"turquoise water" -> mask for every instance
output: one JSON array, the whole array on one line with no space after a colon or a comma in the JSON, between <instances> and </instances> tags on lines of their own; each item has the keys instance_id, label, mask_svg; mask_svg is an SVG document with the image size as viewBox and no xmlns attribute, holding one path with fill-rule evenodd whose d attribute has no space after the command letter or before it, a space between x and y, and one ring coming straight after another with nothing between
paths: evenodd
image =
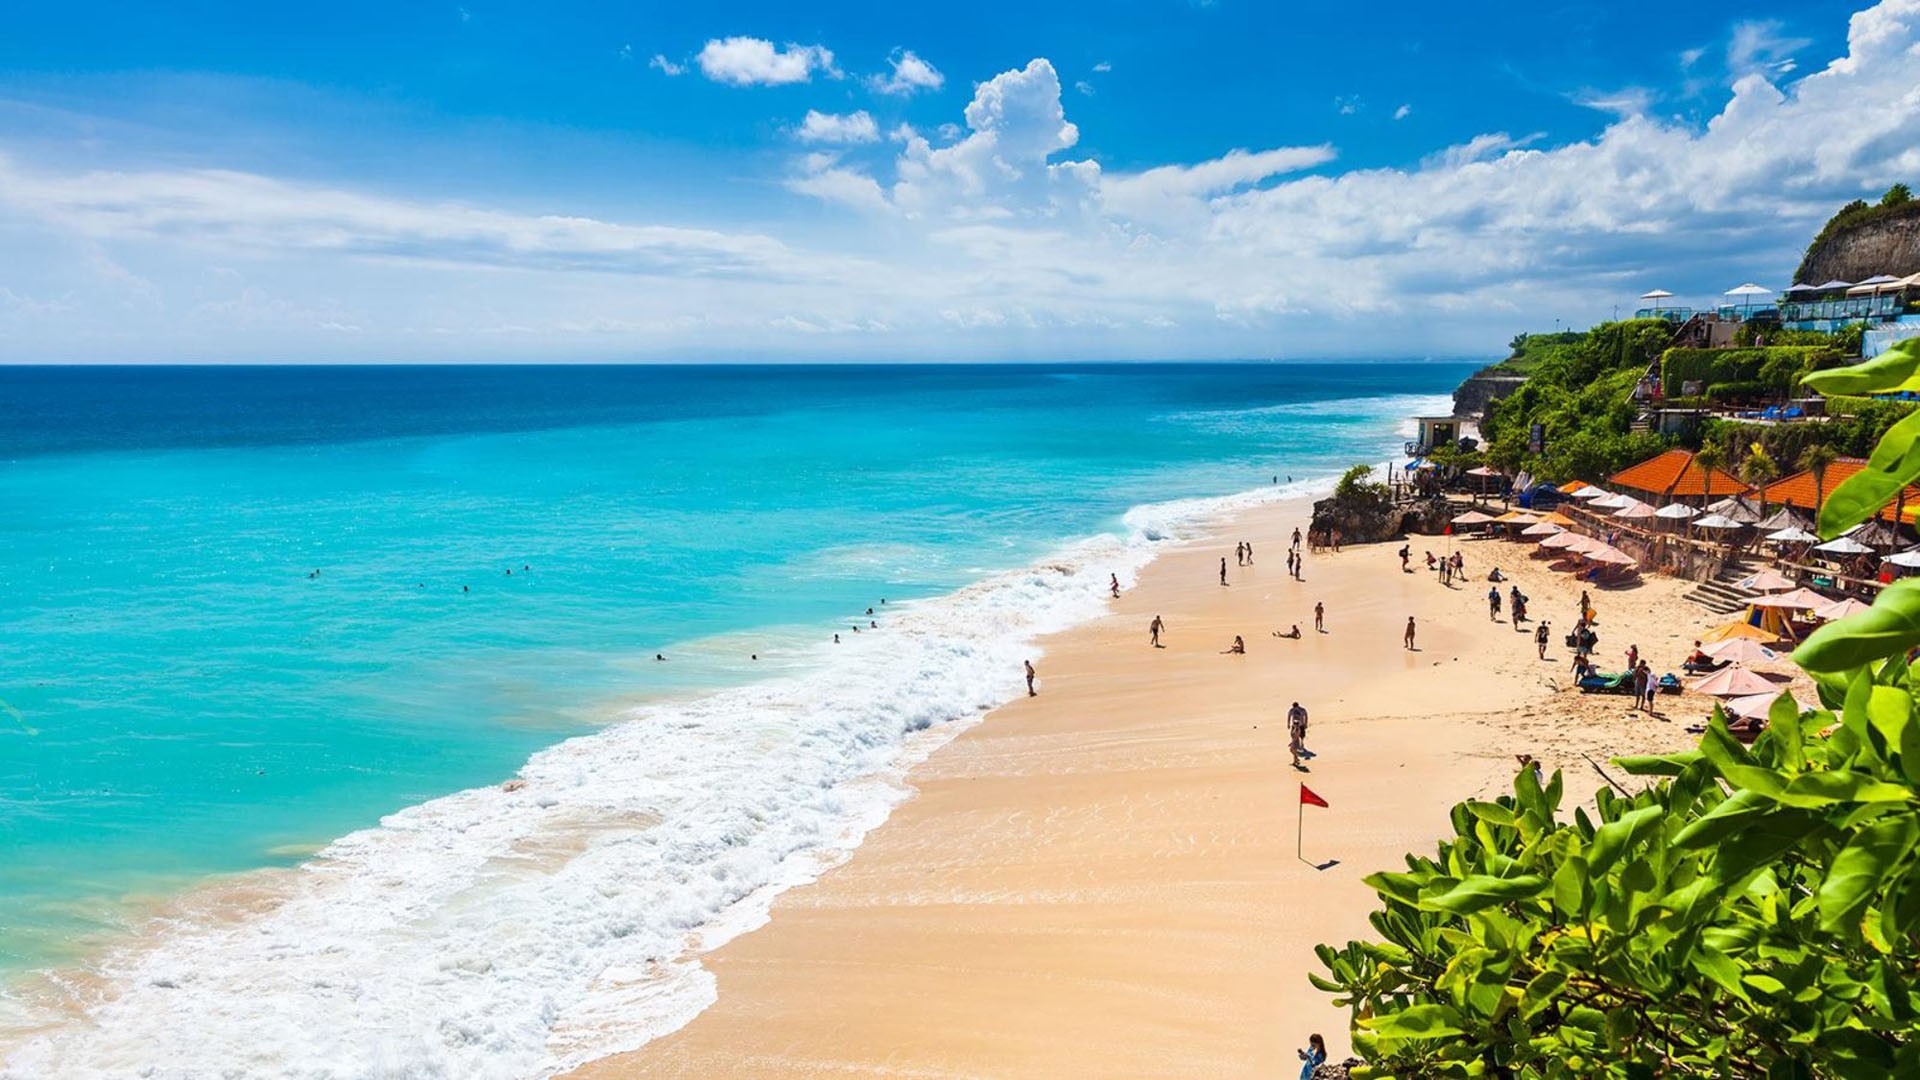
<instances>
[{"instance_id":1,"label":"turquoise water","mask_svg":"<svg viewBox=\"0 0 1920 1080\"><path fill-rule=\"evenodd\" d=\"M602 727L635 704L806 672L832 638L867 618L1033 561L1075 538L1118 532L1128 508L1318 477L1395 451L1395 424L1459 382L1466 365L1381 363L1018 367L175 369L0 369L0 848L0 971L71 961L140 906L215 874L297 862L316 847L418 802L508 778L541 747Z\"/></svg>"}]
</instances>

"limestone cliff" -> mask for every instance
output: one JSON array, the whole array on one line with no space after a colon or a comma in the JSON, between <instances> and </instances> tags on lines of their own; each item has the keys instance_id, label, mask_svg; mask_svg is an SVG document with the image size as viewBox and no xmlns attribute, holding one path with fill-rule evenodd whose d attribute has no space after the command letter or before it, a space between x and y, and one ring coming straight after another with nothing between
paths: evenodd
<instances>
[{"instance_id":1,"label":"limestone cliff","mask_svg":"<svg viewBox=\"0 0 1920 1080\"><path fill-rule=\"evenodd\" d=\"M1817 285L1830 280L1857 282L1878 274L1902 276L1920 272L1920 201L1893 208L1874 207L1850 224L1845 213L1836 219L1809 248L1794 280Z\"/></svg>"}]
</instances>

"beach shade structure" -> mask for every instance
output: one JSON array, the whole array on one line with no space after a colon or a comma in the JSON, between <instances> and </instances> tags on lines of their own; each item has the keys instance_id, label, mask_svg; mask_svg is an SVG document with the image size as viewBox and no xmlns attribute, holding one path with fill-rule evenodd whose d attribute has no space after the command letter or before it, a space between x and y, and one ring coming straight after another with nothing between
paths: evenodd
<instances>
[{"instance_id":1,"label":"beach shade structure","mask_svg":"<svg viewBox=\"0 0 1920 1080\"><path fill-rule=\"evenodd\" d=\"M1494 521L1505 524L1535 524L1540 518L1536 515L1525 511L1511 510L1496 517Z\"/></svg>"},{"instance_id":2,"label":"beach shade structure","mask_svg":"<svg viewBox=\"0 0 1920 1080\"><path fill-rule=\"evenodd\" d=\"M1584 557L1594 562L1615 565L1633 565L1637 563L1636 559L1616 548L1606 545L1600 545L1599 547L1581 552Z\"/></svg>"},{"instance_id":3,"label":"beach shade structure","mask_svg":"<svg viewBox=\"0 0 1920 1080\"><path fill-rule=\"evenodd\" d=\"M1920 568L1920 547L1910 549L1884 557L1883 562L1910 569Z\"/></svg>"},{"instance_id":4,"label":"beach shade structure","mask_svg":"<svg viewBox=\"0 0 1920 1080\"><path fill-rule=\"evenodd\" d=\"M1573 499L1589 503L1606 497L1610 494L1603 489L1592 486L1587 486L1568 494Z\"/></svg>"},{"instance_id":5,"label":"beach shade structure","mask_svg":"<svg viewBox=\"0 0 1920 1080\"><path fill-rule=\"evenodd\" d=\"M1606 494L1588 502L1589 508L1594 509L1615 510L1620 509L1636 501L1629 496L1622 494Z\"/></svg>"},{"instance_id":6,"label":"beach shade structure","mask_svg":"<svg viewBox=\"0 0 1920 1080\"><path fill-rule=\"evenodd\" d=\"M1577 533L1563 531L1547 538L1541 542L1541 548L1571 550L1590 539Z\"/></svg>"},{"instance_id":7,"label":"beach shade structure","mask_svg":"<svg viewBox=\"0 0 1920 1080\"><path fill-rule=\"evenodd\" d=\"M1468 526L1486 524L1497 519L1493 516L1476 510L1463 513L1450 519L1451 523L1458 526Z\"/></svg>"},{"instance_id":8,"label":"beach shade structure","mask_svg":"<svg viewBox=\"0 0 1920 1080\"><path fill-rule=\"evenodd\" d=\"M1616 511L1612 516L1616 518L1631 520L1642 520L1655 518L1658 512L1651 506L1643 502L1633 501L1628 505Z\"/></svg>"},{"instance_id":9,"label":"beach shade structure","mask_svg":"<svg viewBox=\"0 0 1920 1080\"><path fill-rule=\"evenodd\" d=\"M1543 523L1551 524L1570 529L1574 524L1572 519L1556 511L1543 514L1539 520Z\"/></svg>"},{"instance_id":10,"label":"beach shade structure","mask_svg":"<svg viewBox=\"0 0 1920 1080\"><path fill-rule=\"evenodd\" d=\"M1742 299L1744 309L1750 311L1752 300L1754 296L1771 296L1773 291L1765 287L1752 283L1744 283L1734 288L1726 291L1725 295L1731 297L1738 297Z\"/></svg>"},{"instance_id":11,"label":"beach shade structure","mask_svg":"<svg viewBox=\"0 0 1920 1080\"><path fill-rule=\"evenodd\" d=\"M1740 496L1731 496L1708 504L1704 509L1707 514L1718 514L1739 522L1749 523L1756 522L1761 515Z\"/></svg>"},{"instance_id":12,"label":"beach shade structure","mask_svg":"<svg viewBox=\"0 0 1920 1080\"><path fill-rule=\"evenodd\" d=\"M1847 296L1865 296L1875 294L1887 287L1898 284L1902 279L1886 274L1879 274L1862 280L1847 290Z\"/></svg>"},{"instance_id":13,"label":"beach shade structure","mask_svg":"<svg viewBox=\"0 0 1920 1080\"><path fill-rule=\"evenodd\" d=\"M1780 506L1776 511L1754 522L1756 528L1764 532L1768 532L1790 528L1804 529L1813 523L1811 517L1787 506Z\"/></svg>"},{"instance_id":14,"label":"beach shade structure","mask_svg":"<svg viewBox=\"0 0 1920 1080\"><path fill-rule=\"evenodd\" d=\"M1564 532L1563 527L1545 521L1541 521L1525 527L1521 531L1520 535L1529 537L1546 538Z\"/></svg>"},{"instance_id":15,"label":"beach shade structure","mask_svg":"<svg viewBox=\"0 0 1920 1080\"><path fill-rule=\"evenodd\" d=\"M1701 651L1717 660L1740 665L1749 665L1759 663L1775 663L1781 660L1780 654L1752 639L1744 637L1736 637L1710 644L1703 644Z\"/></svg>"},{"instance_id":16,"label":"beach shade structure","mask_svg":"<svg viewBox=\"0 0 1920 1080\"><path fill-rule=\"evenodd\" d=\"M1816 618L1827 621L1844 618L1870 610L1871 606L1853 598L1843 598L1821 608L1812 609L1810 613Z\"/></svg>"},{"instance_id":17,"label":"beach shade structure","mask_svg":"<svg viewBox=\"0 0 1920 1080\"><path fill-rule=\"evenodd\" d=\"M1584 481L1574 480L1561 485L1558 490L1564 495L1575 496L1580 492L1593 486Z\"/></svg>"},{"instance_id":18,"label":"beach shade structure","mask_svg":"<svg viewBox=\"0 0 1920 1080\"><path fill-rule=\"evenodd\" d=\"M1817 287L1809 283L1800 282L1792 285L1785 290L1786 295L1802 295L1819 291Z\"/></svg>"},{"instance_id":19,"label":"beach shade structure","mask_svg":"<svg viewBox=\"0 0 1920 1080\"><path fill-rule=\"evenodd\" d=\"M1744 523L1720 514L1708 514L1693 520L1691 524L1697 528L1712 530L1736 530L1744 527Z\"/></svg>"},{"instance_id":20,"label":"beach shade structure","mask_svg":"<svg viewBox=\"0 0 1920 1080\"><path fill-rule=\"evenodd\" d=\"M1777 689L1772 691L1722 700L1720 706L1728 714L1742 719L1755 720L1765 720L1781 694Z\"/></svg>"},{"instance_id":21,"label":"beach shade structure","mask_svg":"<svg viewBox=\"0 0 1920 1080\"><path fill-rule=\"evenodd\" d=\"M1890 551L1903 546L1904 542L1893 527L1883 521L1871 520L1844 532L1843 536L1878 550Z\"/></svg>"},{"instance_id":22,"label":"beach shade structure","mask_svg":"<svg viewBox=\"0 0 1920 1080\"><path fill-rule=\"evenodd\" d=\"M1683 504L1675 503L1660 507L1653 515L1658 518L1670 521L1683 521L1700 516L1701 512Z\"/></svg>"},{"instance_id":23,"label":"beach shade structure","mask_svg":"<svg viewBox=\"0 0 1920 1080\"><path fill-rule=\"evenodd\" d=\"M1816 291L1822 292L1837 291L1843 291L1851 287L1854 283L1833 279L1816 286Z\"/></svg>"},{"instance_id":24,"label":"beach shade structure","mask_svg":"<svg viewBox=\"0 0 1920 1080\"><path fill-rule=\"evenodd\" d=\"M1787 527L1768 534L1764 538L1767 542L1779 544L1784 543L1812 543L1819 539L1817 535L1796 527Z\"/></svg>"},{"instance_id":25,"label":"beach shade structure","mask_svg":"<svg viewBox=\"0 0 1920 1080\"><path fill-rule=\"evenodd\" d=\"M1794 580L1772 568L1765 568L1734 583L1736 588L1762 593L1770 593L1793 589L1797 585Z\"/></svg>"},{"instance_id":26,"label":"beach shade structure","mask_svg":"<svg viewBox=\"0 0 1920 1080\"><path fill-rule=\"evenodd\" d=\"M1736 665L1727 667L1695 681L1691 686L1695 691L1717 697L1732 698L1779 692L1777 686L1763 675Z\"/></svg>"},{"instance_id":27,"label":"beach shade structure","mask_svg":"<svg viewBox=\"0 0 1920 1080\"><path fill-rule=\"evenodd\" d=\"M1649 309L1657 315L1662 309L1661 301L1672 298L1674 294L1666 290L1656 288L1640 295L1640 299L1649 302Z\"/></svg>"},{"instance_id":28,"label":"beach shade structure","mask_svg":"<svg viewBox=\"0 0 1920 1080\"><path fill-rule=\"evenodd\" d=\"M1769 642L1780 640L1778 635L1746 621L1736 620L1713 628L1701 634L1700 639L1703 643L1717 642L1740 638L1762 642Z\"/></svg>"},{"instance_id":29,"label":"beach shade structure","mask_svg":"<svg viewBox=\"0 0 1920 1080\"><path fill-rule=\"evenodd\" d=\"M1466 475L1481 477L1498 477L1504 475L1497 470L1485 466L1481 466L1467 470Z\"/></svg>"},{"instance_id":30,"label":"beach shade structure","mask_svg":"<svg viewBox=\"0 0 1920 1080\"><path fill-rule=\"evenodd\" d=\"M1806 588L1800 588L1787 592L1757 597L1749 602L1751 608L1766 608L1784 610L1803 610L1808 611L1827 606L1833 602L1830 598Z\"/></svg>"},{"instance_id":31,"label":"beach shade structure","mask_svg":"<svg viewBox=\"0 0 1920 1080\"><path fill-rule=\"evenodd\" d=\"M1832 541L1814 546L1811 550L1828 554L1845 555L1872 554L1873 548L1850 537L1842 536Z\"/></svg>"}]
</instances>

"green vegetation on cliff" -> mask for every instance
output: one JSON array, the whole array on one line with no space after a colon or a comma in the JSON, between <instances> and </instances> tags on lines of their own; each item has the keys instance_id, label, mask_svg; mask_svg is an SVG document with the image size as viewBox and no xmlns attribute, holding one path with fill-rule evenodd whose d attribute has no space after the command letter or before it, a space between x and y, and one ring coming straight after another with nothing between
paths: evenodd
<instances>
[{"instance_id":1,"label":"green vegetation on cliff","mask_svg":"<svg viewBox=\"0 0 1920 1080\"><path fill-rule=\"evenodd\" d=\"M1906 184L1896 183L1884 194L1879 202L1871 205L1862 200L1855 200L1840 209L1823 227L1808 247L1795 273L1795 281L1818 284L1807 279L1817 253L1826 243L1839 234L1878 222L1910 217L1920 217L1920 203L1913 200L1911 191Z\"/></svg>"},{"instance_id":2,"label":"green vegetation on cliff","mask_svg":"<svg viewBox=\"0 0 1920 1080\"><path fill-rule=\"evenodd\" d=\"M1511 395L1491 406L1481 430L1489 462L1511 473L1524 466L1538 477L1554 480L1603 476L1659 451L1667 444L1658 437L1630 430L1638 412L1629 395L1670 341L1674 328L1662 320L1633 320L1602 324L1589 331L1551 335L1535 344L1536 335L1526 338L1529 381ZM1537 457L1527 452L1531 426L1537 423L1545 428L1545 452Z\"/></svg>"}]
</instances>

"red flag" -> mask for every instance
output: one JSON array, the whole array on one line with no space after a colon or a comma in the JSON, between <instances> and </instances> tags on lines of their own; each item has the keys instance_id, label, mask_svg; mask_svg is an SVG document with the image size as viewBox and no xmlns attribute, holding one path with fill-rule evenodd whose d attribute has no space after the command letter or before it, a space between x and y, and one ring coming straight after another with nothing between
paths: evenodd
<instances>
[{"instance_id":1,"label":"red flag","mask_svg":"<svg viewBox=\"0 0 1920 1080\"><path fill-rule=\"evenodd\" d=\"M1450 524L1445 527L1443 534L1450 536L1453 531L1453 526Z\"/></svg>"},{"instance_id":2,"label":"red flag","mask_svg":"<svg viewBox=\"0 0 1920 1080\"><path fill-rule=\"evenodd\" d=\"M1302 805L1313 805L1325 808L1330 808L1329 803L1324 799L1306 787L1303 783L1300 787L1300 801Z\"/></svg>"}]
</instances>

